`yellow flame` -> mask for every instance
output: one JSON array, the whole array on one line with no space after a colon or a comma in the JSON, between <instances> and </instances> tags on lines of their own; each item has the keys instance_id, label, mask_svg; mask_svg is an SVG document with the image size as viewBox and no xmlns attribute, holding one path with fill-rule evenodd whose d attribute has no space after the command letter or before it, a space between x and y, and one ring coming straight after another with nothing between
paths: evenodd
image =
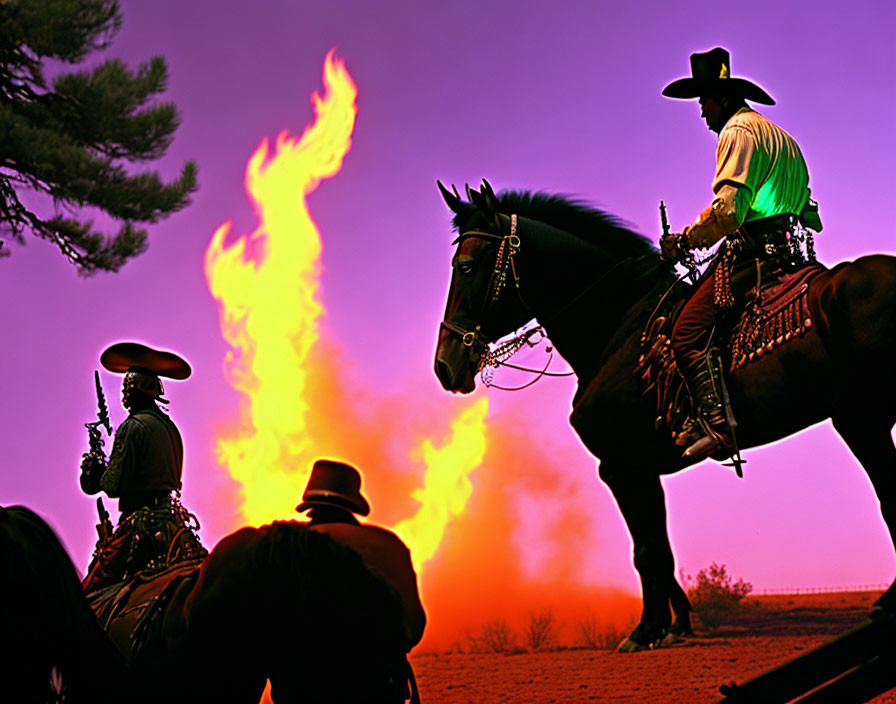
<instances>
[{"instance_id":1,"label":"yellow flame","mask_svg":"<svg viewBox=\"0 0 896 704\"><path fill-rule=\"evenodd\" d=\"M422 504L415 515L398 523L394 529L407 543L418 573L421 566L435 554L449 521L463 512L473 489L469 474L481 464L486 450L485 419L488 408L488 400L483 398L463 411L451 425L451 437L443 447L436 448L428 438L422 444L421 449L427 469L424 478L423 488L414 490L412 496Z\"/></svg>"},{"instance_id":2,"label":"yellow flame","mask_svg":"<svg viewBox=\"0 0 896 704\"><path fill-rule=\"evenodd\" d=\"M311 437L308 428L308 379L311 372L310 352L320 337L319 321L324 311L319 299L321 239L307 208L305 197L317 187L321 179L336 175L350 146L355 117L357 90L342 62L334 59L332 50L326 57L323 74L325 97L311 96L317 120L298 139L279 134L274 155L270 157L266 139L247 162L245 186L261 220L257 230L228 246L224 244L232 226L228 222L216 230L206 251L205 270L210 291L219 304L221 332L233 349L227 354L226 369L230 383L244 394L238 433L218 439L217 459L243 488L242 515L252 524L288 517L303 488L310 463L334 438ZM411 494L421 504L415 515L394 526L410 547L417 569L434 555L450 520L462 513L473 489L468 475L481 464L485 451L485 418L489 404L483 398L465 410L451 423L451 436L441 448L426 439L418 449L427 467L422 487Z\"/></svg>"},{"instance_id":3,"label":"yellow flame","mask_svg":"<svg viewBox=\"0 0 896 704\"><path fill-rule=\"evenodd\" d=\"M246 395L241 413L241 429L236 436L218 439L218 460L244 488L242 512L248 521L259 524L280 517L302 490L310 458L308 437L305 433L308 404L304 397L307 375L305 364L310 350L319 337L318 321L324 310L316 297L319 288L321 239L307 208L306 196L317 188L321 179L336 175L349 148L355 119L357 89L341 60L335 60L331 50L326 57L323 73L325 96L311 95L316 121L298 138L288 138L283 131L277 138L275 155L269 159L267 138L262 142L247 164L245 186L261 220L258 229L227 247L224 243L232 223L223 224L213 235L205 256L205 273L212 296L219 301L221 332L236 352L228 352L226 366L230 383Z\"/></svg>"}]
</instances>

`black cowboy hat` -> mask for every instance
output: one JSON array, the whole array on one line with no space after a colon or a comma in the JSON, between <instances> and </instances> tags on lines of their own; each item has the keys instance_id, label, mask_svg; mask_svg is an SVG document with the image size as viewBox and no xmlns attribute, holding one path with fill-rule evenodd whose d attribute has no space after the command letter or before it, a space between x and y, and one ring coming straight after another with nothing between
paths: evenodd
<instances>
[{"instance_id":1,"label":"black cowboy hat","mask_svg":"<svg viewBox=\"0 0 896 704\"><path fill-rule=\"evenodd\" d=\"M690 54L690 60L692 76L674 81L663 89L662 96L681 99L697 98L706 95L719 95L734 96L768 105L774 105L775 101L762 88L748 80L741 78L731 78L730 73L731 68L729 52L723 48L717 47L707 52Z\"/></svg>"},{"instance_id":2,"label":"black cowboy hat","mask_svg":"<svg viewBox=\"0 0 896 704\"><path fill-rule=\"evenodd\" d=\"M153 349L140 343L132 342L120 342L110 346L100 355L100 361L104 368L111 372L122 373L133 371L180 380L188 378L192 371L190 366L185 360L175 353Z\"/></svg>"},{"instance_id":3,"label":"black cowboy hat","mask_svg":"<svg viewBox=\"0 0 896 704\"><path fill-rule=\"evenodd\" d=\"M302 497L302 501L295 509L300 513L317 506L333 506L344 509L361 516L367 516L370 512L369 502L360 494L361 478L360 472L353 466L342 462L322 459L314 462L309 480Z\"/></svg>"}]
</instances>

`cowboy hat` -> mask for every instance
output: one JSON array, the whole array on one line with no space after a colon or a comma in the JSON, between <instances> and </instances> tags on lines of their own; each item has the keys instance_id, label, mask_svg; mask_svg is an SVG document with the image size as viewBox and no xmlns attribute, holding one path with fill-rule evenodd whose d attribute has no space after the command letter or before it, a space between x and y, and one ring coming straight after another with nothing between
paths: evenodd
<instances>
[{"instance_id":1,"label":"cowboy hat","mask_svg":"<svg viewBox=\"0 0 896 704\"><path fill-rule=\"evenodd\" d=\"M302 497L302 501L295 509L300 513L317 506L333 506L344 509L361 516L366 516L371 511L368 502L360 493L361 477L360 473L354 466L341 462L323 459L314 462L309 480Z\"/></svg>"},{"instance_id":2,"label":"cowboy hat","mask_svg":"<svg viewBox=\"0 0 896 704\"><path fill-rule=\"evenodd\" d=\"M691 76L673 81L663 89L662 94L667 97L682 99L696 98L707 95L719 95L734 96L768 105L775 105L774 99L759 86L746 79L730 77L730 54L725 48L717 47L707 52L690 54Z\"/></svg>"}]
</instances>

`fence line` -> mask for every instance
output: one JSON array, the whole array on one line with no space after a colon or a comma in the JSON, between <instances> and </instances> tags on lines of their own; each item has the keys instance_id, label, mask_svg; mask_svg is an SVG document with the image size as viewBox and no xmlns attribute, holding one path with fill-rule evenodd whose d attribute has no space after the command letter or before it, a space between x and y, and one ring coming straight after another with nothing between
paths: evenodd
<instances>
[{"instance_id":1,"label":"fence line","mask_svg":"<svg viewBox=\"0 0 896 704\"><path fill-rule=\"evenodd\" d=\"M770 589L754 589L750 595L789 595L812 594L834 593L843 592L872 592L883 591L889 588L890 584L877 584L873 585L860 585L829 587L813 587Z\"/></svg>"}]
</instances>

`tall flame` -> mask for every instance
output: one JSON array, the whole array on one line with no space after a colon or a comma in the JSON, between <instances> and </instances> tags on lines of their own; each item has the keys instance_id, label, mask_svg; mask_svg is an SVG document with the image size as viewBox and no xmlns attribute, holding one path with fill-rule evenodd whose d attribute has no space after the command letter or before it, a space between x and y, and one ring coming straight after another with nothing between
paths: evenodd
<instances>
[{"instance_id":1,"label":"tall flame","mask_svg":"<svg viewBox=\"0 0 896 704\"><path fill-rule=\"evenodd\" d=\"M311 353L320 336L319 322L324 310L317 298L320 276L321 237L308 212L305 198L325 178L336 175L349 148L355 118L357 90L341 61L334 60L332 50L326 57L323 76L326 96L312 95L316 120L299 139L278 136L275 155L269 159L266 139L247 162L245 185L262 222L252 235L240 237L231 247L223 244L232 227L228 222L215 232L206 253L206 274L212 294L219 302L221 328L225 338L236 351L227 354L228 380L245 395L240 433L218 440L218 459L243 488L242 514L254 524L284 516L301 489L309 462L324 449L331 455L340 455L340 438L324 437L319 423L309 423L311 373L316 369L322 378L334 378ZM452 436L442 448L425 439L419 450L426 468L422 487L411 494L420 504L416 515L399 523L395 529L404 537L418 566L433 556L450 519L462 513L473 487L467 475L481 463L485 450L484 422L488 405L484 398L461 413L452 425ZM315 402L316 412L345 417L348 408L328 408ZM324 425L340 425L336 417Z\"/></svg>"},{"instance_id":2,"label":"tall flame","mask_svg":"<svg viewBox=\"0 0 896 704\"><path fill-rule=\"evenodd\" d=\"M232 385L246 395L243 410L243 429L235 436L218 440L218 459L245 488L243 513L250 522L265 522L284 514L284 496L295 497L304 477L295 474L307 466L308 438L305 433L308 408L304 393L307 383L307 358L319 335L318 321L324 311L316 296L319 287L321 239L307 208L306 197L320 184L320 180L337 174L350 147L355 118L357 89L341 60L335 60L331 50L325 60L323 78L326 91L323 99L315 92L311 98L317 120L298 138L288 138L283 131L277 138L275 155L269 160L266 138L247 163L245 186L262 222L256 230L228 247L224 244L232 223L223 224L214 234L206 252L205 271L211 293L219 302L221 332L238 353L227 353L228 376Z\"/></svg>"}]
</instances>

